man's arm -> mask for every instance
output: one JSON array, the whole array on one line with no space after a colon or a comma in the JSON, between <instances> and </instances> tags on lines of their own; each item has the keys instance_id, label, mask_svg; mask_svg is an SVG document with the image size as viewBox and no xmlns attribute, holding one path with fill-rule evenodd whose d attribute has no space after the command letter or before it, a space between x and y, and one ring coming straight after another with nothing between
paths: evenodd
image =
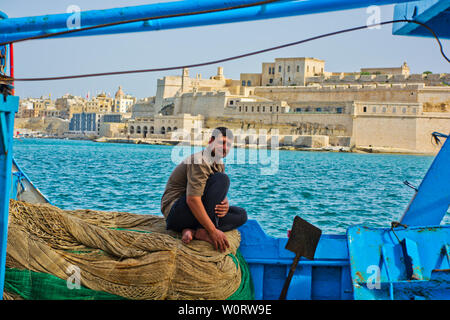
<instances>
[{"instance_id":1,"label":"man's arm","mask_svg":"<svg viewBox=\"0 0 450 320\"><path fill-rule=\"evenodd\" d=\"M186 201L194 216L197 220L206 230L213 241L216 251L218 248L222 251L226 251L224 250L229 247L228 241L224 233L216 228L207 213L201 200L201 196L187 196Z\"/></svg>"}]
</instances>

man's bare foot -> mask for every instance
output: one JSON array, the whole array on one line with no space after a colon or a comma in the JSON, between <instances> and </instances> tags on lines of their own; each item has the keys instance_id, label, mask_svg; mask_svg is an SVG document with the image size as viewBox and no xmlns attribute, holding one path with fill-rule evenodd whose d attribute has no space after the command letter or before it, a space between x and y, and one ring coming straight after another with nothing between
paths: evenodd
<instances>
[{"instance_id":1,"label":"man's bare foot","mask_svg":"<svg viewBox=\"0 0 450 320\"><path fill-rule=\"evenodd\" d=\"M212 240L209 235L209 233L205 230L207 229L200 228L196 230L194 236L195 239L200 240L206 241L214 245L213 241Z\"/></svg>"},{"instance_id":2,"label":"man's bare foot","mask_svg":"<svg viewBox=\"0 0 450 320\"><path fill-rule=\"evenodd\" d=\"M187 244L190 243L190 242L194 237L195 230L186 228L182 230L182 241Z\"/></svg>"}]
</instances>

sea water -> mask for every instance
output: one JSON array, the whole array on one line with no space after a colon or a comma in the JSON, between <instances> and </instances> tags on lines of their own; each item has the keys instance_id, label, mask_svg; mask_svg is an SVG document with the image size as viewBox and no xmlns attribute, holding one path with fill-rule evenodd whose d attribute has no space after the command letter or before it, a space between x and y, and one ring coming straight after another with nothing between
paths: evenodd
<instances>
[{"instance_id":1,"label":"sea water","mask_svg":"<svg viewBox=\"0 0 450 320\"><path fill-rule=\"evenodd\" d=\"M350 225L361 224L371 227L389 227L392 221L399 221L415 191L403 183L405 179L415 186L419 185L433 160L433 156L378 154L364 154L337 152L283 151L235 148L225 159L225 166L231 182L228 196L230 204L245 208L250 219L256 219L268 235L285 238L296 214L321 229L324 234L343 234ZM158 145L103 143L88 141L45 139L14 139L14 157L21 168L30 179L53 204L63 209L90 209L108 211L122 211L134 213L160 215L160 201L168 178L174 168L183 157L202 148ZM450 220L448 213L443 223Z\"/></svg>"}]
</instances>

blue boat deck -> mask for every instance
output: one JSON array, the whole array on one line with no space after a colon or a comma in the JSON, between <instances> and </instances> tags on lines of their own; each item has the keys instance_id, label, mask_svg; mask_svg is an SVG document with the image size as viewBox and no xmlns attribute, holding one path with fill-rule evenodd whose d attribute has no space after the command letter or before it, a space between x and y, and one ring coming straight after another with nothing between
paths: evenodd
<instances>
[{"instance_id":1,"label":"blue boat deck","mask_svg":"<svg viewBox=\"0 0 450 320\"><path fill-rule=\"evenodd\" d=\"M291 300L346 300L353 299L353 290L351 282L350 269L346 235L333 235L323 234L317 246L314 260L301 259L292 278L290 286L286 299ZM242 236L240 250L249 265L255 290L255 299L271 300L278 299L295 254L285 249L288 238L275 238L267 235L256 220L249 220L245 225L239 228Z\"/></svg>"}]
</instances>

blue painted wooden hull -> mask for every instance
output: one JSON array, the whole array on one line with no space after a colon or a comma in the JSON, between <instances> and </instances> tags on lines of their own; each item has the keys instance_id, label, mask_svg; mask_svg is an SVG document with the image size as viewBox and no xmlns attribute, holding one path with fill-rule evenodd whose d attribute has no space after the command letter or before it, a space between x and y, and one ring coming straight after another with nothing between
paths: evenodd
<instances>
[{"instance_id":1,"label":"blue painted wooden hull","mask_svg":"<svg viewBox=\"0 0 450 320\"><path fill-rule=\"evenodd\" d=\"M286 299L302 300L317 299L347 300L353 299L353 295L346 235L335 235L323 234L317 246L314 260L301 259L292 278ZM242 237L240 250L249 265L255 290L255 299L273 300L278 299L295 254L285 249L288 238L276 238L266 235L257 221L249 220L245 225L239 228Z\"/></svg>"}]
</instances>

